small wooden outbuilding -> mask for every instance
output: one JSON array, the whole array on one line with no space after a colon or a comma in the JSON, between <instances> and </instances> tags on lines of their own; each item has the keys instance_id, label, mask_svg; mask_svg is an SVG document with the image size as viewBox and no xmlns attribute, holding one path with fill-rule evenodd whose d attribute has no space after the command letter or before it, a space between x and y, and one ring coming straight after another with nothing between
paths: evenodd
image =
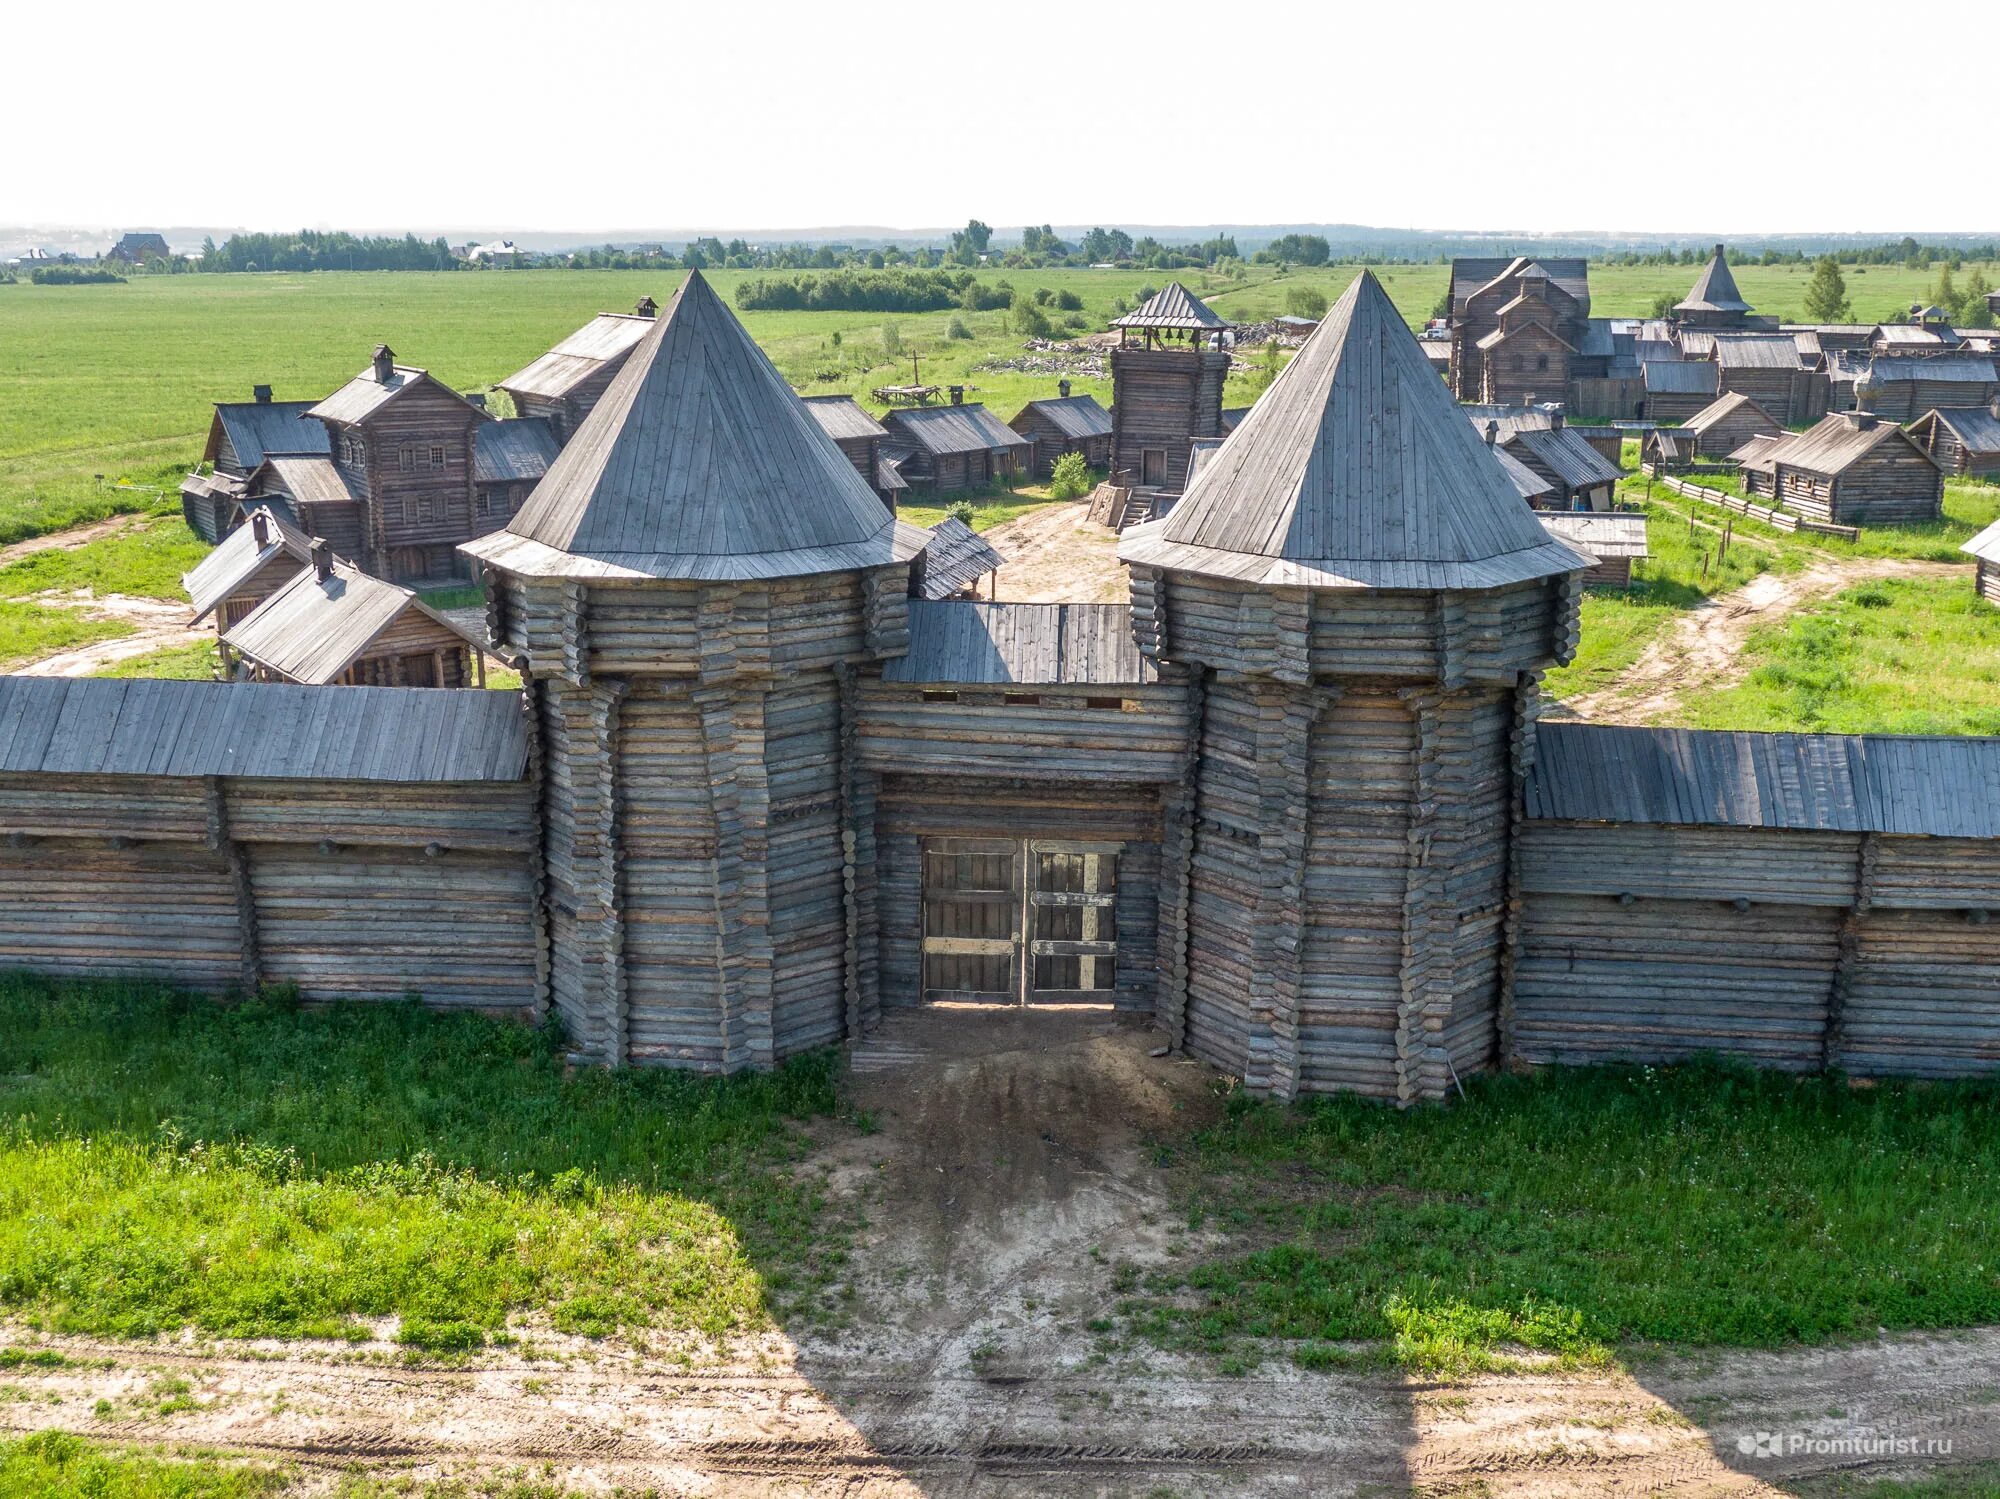
<instances>
[{"instance_id":1,"label":"small wooden outbuilding","mask_svg":"<svg viewBox=\"0 0 2000 1499\"><path fill-rule=\"evenodd\" d=\"M850 395L839 394L801 397L806 409L893 513L909 485L898 468L884 456L883 446L889 432Z\"/></svg>"},{"instance_id":2,"label":"small wooden outbuilding","mask_svg":"<svg viewBox=\"0 0 2000 1499\"><path fill-rule=\"evenodd\" d=\"M1986 527L1960 549L1976 559L1975 585L1977 593L1989 602L2000 606L2000 520Z\"/></svg>"},{"instance_id":3,"label":"small wooden outbuilding","mask_svg":"<svg viewBox=\"0 0 2000 1499\"><path fill-rule=\"evenodd\" d=\"M977 487L1019 470L1033 453L1034 444L1006 425L981 404L954 404L942 407L899 409L888 412L882 421L887 435L883 450L897 465L903 478L913 487L943 493Z\"/></svg>"},{"instance_id":4,"label":"small wooden outbuilding","mask_svg":"<svg viewBox=\"0 0 2000 1499\"><path fill-rule=\"evenodd\" d=\"M1632 562L1648 557L1647 516L1638 512L1591 513L1553 512L1539 516L1548 534L1595 559L1597 565L1584 574L1585 586L1630 587Z\"/></svg>"},{"instance_id":5,"label":"small wooden outbuilding","mask_svg":"<svg viewBox=\"0 0 2000 1499\"><path fill-rule=\"evenodd\" d=\"M2000 478L2000 402L1991 406L1931 409L1911 428L1911 434L1947 474Z\"/></svg>"},{"instance_id":6,"label":"small wooden outbuilding","mask_svg":"<svg viewBox=\"0 0 2000 1499\"><path fill-rule=\"evenodd\" d=\"M1654 429L1642 440L1641 455L1642 464L1657 473L1675 473L1685 471L1699 460L1698 434L1684 427Z\"/></svg>"},{"instance_id":7,"label":"small wooden outbuilding","mask_svg":"<svg viewBox=\"0 0 2000 1499\"><path fill-rule=\"evenodd\" d=\"M311 563L222 636L225 666L240 659L248 681L323 685L446 687L484 686L481 644L442 615L425 606L412 590L372 577L335 558L322 540L312 546Z\"/></svg>"},{"instance_id":8,"label":"small wooden outbuilding","mask_svg":"<svg viewBox=\"0 0 2000 1499\"><path fill-rule=\"evenodd\" d=\"M1943 473L1936 461L1900 426L1863 411L1831 414L1805 432L1792 434L1778 441L1765 456L1773 469L1773 492L1781 505L1807 518L1840 525L1889 525L1937 520L1942 512Z\"/></svg>"},{"instance_id":9,"label":"small wooden outbuilding","mask_svg":"<svg viewBox=\"0 0 2000 1499\"><path fill-rule=\"evenodd\" d=\"M499 382L499 388L508 393L518 416L546 418L560 446L568 442L636 347L653 328L655 305L650 297L642 300L633 314L601 314L527 366Z\"/></svg>"},{"instance_id":10,"label":"small wooden outbuilding","mask_svg":"<svg viewBox=\"0 0 2000 1499\"><path fill-rule=\"evenodd\" d=\"M1685 421L1714 401L1718 388L1718 367L1709 360L1655 359L1642 362L1645 397L1644 416L1660 422Z\"/></svg>"},{"instance_id":11,"label":"small wooden outbuilding","mask_svg":"<svg viewBox=\"0 0 2000 1499\"><path fill-rule=\"evenodd\" d=\"M999 551L958 518L948 516L931 528L929 540L913 565L911 575L911 596L924 599L977 598L981 581L996 573L1005 560Z\"/></svg>"},{"instance_id":12,"label":"small wooden outbuilding","mask_svg":"<svg viewBox=\"0 0 2000 1499\"><path fill-rule=\"evenodd\" d=\"M1548 507L1566 510L1611 511L1615 502L1615 487L1623 472L1617 465L1604 459L1588 441L1568 429L1559 413L1548 427L1523 426L1510 433L1503 431L1499 439L1501 446L1529 469L1557 487Z\"/></svg>"},{"instance_id":13,"label":"small wooden outbuilding","mask_svg":"<svg viewBox=\"0 0 2000 1499\"><path fill-rule=\"evenodd\" d=\"M1781 435L1784 425L1753 398L1738 392L1729 392L1685 422L1683 430L1693 435L1695 452L1700 456L1721 457L1730 454L1754 437Z\"/></svg>"},{"instance_id":14,"label":"small wooden outbuilding","mask_svg":"<svg viewBox=\"0 0 2000 1499\"><path fill-rule=\"evenodd\" d=\"M252 506L245 523L232 532L181 579L194 611L189 623L195 626L213 614L218 635L225 634L268 598L312 564L311 538L265 506Z\"/></svg>"},{"instance_id":15,"label":"small wooden outbuilding","mask_svg":"<svg viewBox=\"0 0 2000 1499\"><path fill-rule=\"evenodd\" d=\"M1090 395L1069 395L1064 381L1064 393L1057 398L1032 401L1008 423L1013 430L1033 443L1032 470L1038 476L1048 476L1056 459L1067 452L1079 452L1091 469L1107 470L1112 459L1113 416Z\"/></svg>"}]
</instances>

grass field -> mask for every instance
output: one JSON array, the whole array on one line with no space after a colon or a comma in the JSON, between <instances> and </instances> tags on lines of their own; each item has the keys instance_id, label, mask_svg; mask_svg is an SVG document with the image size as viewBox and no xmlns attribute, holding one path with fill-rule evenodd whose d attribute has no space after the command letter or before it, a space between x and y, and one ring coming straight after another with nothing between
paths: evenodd
<instances>
[{"instance_id":1,"label":"grass field","mask_svg":"<svg viewBox=\"0 0 2000 1499\"><path fill-rule=\"evenodd\" d=\"M1176 1153L1191 1178L1190 1224L1222 1235L1228 1248L1164 1272L1130 1272L1122 1315L1130 1329L1159 1343L1231 1354L1274 1339L1308 1367L1347 1360L1346 1339L1382 1340L1363 1355L1445 1373L1493 1366L1501 1345L1518 1344L1585 1364L1659 1345L1780 1345L2000 1320L1999 1203L1983 1186L2000 1167L2000 1090L1989 1084L1850 1088L1843 1082L1699 1066L1676 1069L1588 1069L1479 1080L1466 1107L1398 1113L1357 1099L1328 1099L1289 1109L1244 1101Z\"/></svg>"},{"instance_id":2,"label":"grass field","mask_svg":"<svg viewBox=\"0 0 2000 1499\"><path fill-rule=\"evenodd\" d=\"M124 285L72 287L0 286L0 468L0 543L144 503L109 486L121 476L170 490L197 454L212 400L246 398L252 382L272 382L281 398L325 394L358 371L376 340L461 390L480 390L525 364L600 310L627 310L643 293L664 299L678 282L677 272L552 271L521 273L326 273L136 278ZM977 314L750 313L744 321L789 378L809 392L853 391L908 379L913 352L926 382L963 381L1005 415L1053 387L1054 375L979 369L986 361L1022 354L1004 311ZM1252 267L1239 283L1199 271L1178 273L1227 316L1248 322L1281 312L1290 286L1304 283L1334 298L1357 272L1342 265L1288 274ZM1107 324L1116 302L1169 278L1159 271L978 272L982 280L1076 292L1091 330ZM1684 293L1695 267L1594 267L1593 310L1604 315L1645 314L1661 292ZM1901 267L1849 271L1857 318L1886 318L1926 294L1930 276ZM1806 273L1802 268L1745 266L1736 271L1745 295L1764 312L1797 317ZM1415 325L1430 315L1447 281L1446 266L1379 267L1397 308ZM717 272L712 279L726 297L752 272ZM1108 381L1077 375L1075 388L1109 399ZM883 330L893 322L904 355L884 352ZM945 336L954 316L971 328L970 341Z\"/></svg>"}]
</instances>

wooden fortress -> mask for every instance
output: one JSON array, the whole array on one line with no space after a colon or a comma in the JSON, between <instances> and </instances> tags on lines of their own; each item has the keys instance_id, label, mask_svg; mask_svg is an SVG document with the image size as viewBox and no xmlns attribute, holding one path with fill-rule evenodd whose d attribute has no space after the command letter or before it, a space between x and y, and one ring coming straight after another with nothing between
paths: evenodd
<instances>
[{"instance_id":1,"label":"wooden fortress","mask_svg":"<svg viewBox=\"0 0 2000 1499\"><path fill-rule=\"evenodd\" d=\"M1948 1074L2000 1067L2000 741L1870 741L1536 725L1542 673L1574 650L1584 556L1543 527L1498 452L1465 417L1372 276L1362 276L1227 440L1210 444L1172 509L1122 534L1132 605L1009 604L924 595L923 546L696 273L634 346L507 527L464 545L485 583L491 641L523 671L524 694L0 679L0 965L147 975L212 988L289 982L308 1000L403 997L560 1017L580 1061L735 1072L868 1032L888 1007L1095 1003L1150 1017L1168 1041L1275 1097L1344 1089L1404 1103L1447 1099L1468 1075L1502 1065L1727 1051L1771 1065ZM1124 354L1199 389L1222 350L1141 333Z\"/></svg>"}]
</instances>

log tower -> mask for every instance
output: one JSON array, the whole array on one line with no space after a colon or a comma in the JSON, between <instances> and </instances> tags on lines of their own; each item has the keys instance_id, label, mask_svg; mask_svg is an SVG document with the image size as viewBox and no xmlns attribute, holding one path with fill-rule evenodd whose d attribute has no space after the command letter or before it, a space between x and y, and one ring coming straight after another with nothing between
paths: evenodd
<instances>
[{"instance_id":1,"label":"log tower","mask_svg":"<svg viewBox=\"0 0 2000 1499\"><path fill-rule=\"evenodd\" d=\"M1517 918L1510 855L1542 672L1573 654L1583 557L1547 535L1439 381L1380 285L1364 273L1164 518L1125 532L1120 551L1132 568L1133 620L1141 651L1194 676L1200 713L1190 795L1180 801L1180 901L1163 900L1160 1010L1174 1041L1273 1096L1348 1089L1409 1103L1440 1098L1502 1054L1501 980Z\"/></svg>"},{"instance_id":2,"label":"log tower","mask_svg":"<svg viewBox=\"0 0 2000 1499\"><path fill-rule=\"evenodd\" d=\"M1223 389L1231 358L1222 344L1229 325L1177 282L1168 284L1137 310L1113 322L1122 339L1111 355L1114 398L1112 464L1114 482L1179 495L1187 485L1192 439L1221 437Z\"/></svg>"},{"instance_id":3,"label":"log tower","mask_svg":"<svg viewBox=\"0 0 2000 1499\"><path fill-rule=\"evenodd\" d=\"M543 984L582 1059L609 1065L654 1064L721 1072L763 1066L844 1036L874 981L873 930L850 896L855 826L844 759L854 669L905 652L909 564L927 534L896 521L697 272L635 350L509 527L464 546L483 566L492 638L520 660L532 713L544 831L540 858Z\"/></svg>"}]
</instances>

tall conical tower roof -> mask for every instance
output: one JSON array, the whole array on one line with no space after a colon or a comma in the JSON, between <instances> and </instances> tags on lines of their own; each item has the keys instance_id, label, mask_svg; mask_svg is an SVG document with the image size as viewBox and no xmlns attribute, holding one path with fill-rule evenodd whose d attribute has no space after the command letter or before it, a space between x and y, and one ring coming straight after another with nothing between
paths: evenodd
<instances>
[{"instance_id":1,"label":"tall conical tower roof","mask_svg":"<svg viewBox=\"0 0 2000 1499\"><path fill-rule=\"evenodd\" d=\"M1432 590L1492 588L1587 567L1590 561L1551 537L1522 500L1507 473L1452 399L1374 276L1364 271L1195 479L1166 518L1126 532L1119 556L1130 563L1280 586Z\"/></svg>"},{"instance_id":2,"label":"tall conical tower roof","mask_svg":"<svg viewBox=\"0 0 2000 1499\"><path fill-rule=\"evenodd\" d=\"M509 572L549 576L727 580L804 576L904 561L920 550L926 533L897 523L699 272L692 272L506 530L469 543L463 550Z\"/></svg>"},{"instance_id":3,"label":"tall conical tower roof","mask_svg":"<svg viewBox=\"0 0 2000 1499\"><path fill-rule=\"evenodd\" d=\"M1724 256L1724 245L1717 244L1711 257L1685 300L1675 306L1677 312L1697 311L1714 312L1749 312L1750 304L1743 300Z\"/></svg>"}]
</instances>

